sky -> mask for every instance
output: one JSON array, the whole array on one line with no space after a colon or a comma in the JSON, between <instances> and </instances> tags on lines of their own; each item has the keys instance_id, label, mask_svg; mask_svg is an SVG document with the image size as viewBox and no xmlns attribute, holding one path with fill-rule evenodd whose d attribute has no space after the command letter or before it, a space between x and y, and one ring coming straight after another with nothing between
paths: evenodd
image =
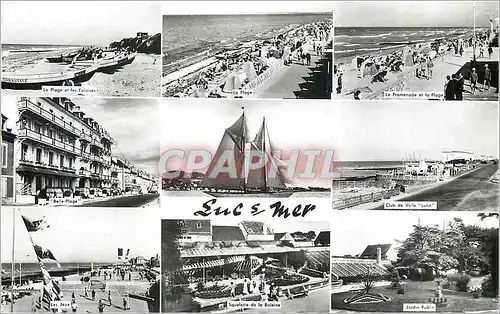
<instances>
[{"instance_id":1,"label":"sky","mask_svg":"<svg viewBox=\"0 0 500 314\"><path fill-rule=\"evenodd\" d=\"M419 217L421 226L446 225L456 217L463 219L464 224L469 225L476 225L487 228L498 228L499 220L496 218L487 218L483 221L477 216L478 212L444 212L390 211L366 211L362 213L363 219L359 219L361 213L356 211L345 211L341 212L336 212L332 219L331 228L331 256L353 255L360 254L365 249L367 245L382 244L394 244L388 254L388 259L395 260L397 252L396 240L405 240L414 229L412 225L417 225Z\"/></svg>"},{"instance_id":2,"label":"sky","mask_svg":"<svg viewBox=\"0 0 500 314\"><path fill-rule=\"evenodd\" d=\"M483 154L498 157L498 103L492 102L449 102L407 101L385 101L359 102L349 101L338 104L342 109L342 143L339 143L338 152L339 159L343 161L381 160L401 160L405 156L415 156L430 160L440 160L442 150L462 150L471 151L479 155Z\"/></svg>"},{"instance_id":3,"label":"sky","mask_svg":"<svg viewBox=\"0 0 500 314\"><path fill-rule=\"evenodd\" d=\"M6 123L6 126L15 130L16 126L17 112L16 100L16 96L2 94L1 99L2 106L1 107L1 113L7 117L8 119Z\"/></svg>"},{"instance_id":4,"label":"sky","mask_svg":"<svg viewBox=\"0 0 500 314\"><path fill-rule=\"evenodd\" d=\"M297 13L295 12L306 13L332 12L332 2L328 1L290 1L285 4L281 1L267 1L263 2L247 1L190 1L190 5L186 5L185 1L169 1L163 3L161 10L163 15L206 15L243 14L260 14L283 13Z\"/></svg>"},{"instance_id":5,"label":"sky","mask_svg":"<svg viewBox=\"0 0 500 314\"><path fill-rule=\"evenodd\" d=\"M3 44L45 44L68 45L99 45L106 46L114 41L118 41L124 38L135 37L137 32L146 32L153 34L161 32L161 9L158 3L139 2L93 1L73 1L69 2L53 1L2 1L1 20L1 36Z\"/></svg>"},{"instance_id":6,"label":"sky","mask_svg":"<svg viewBox=\"0 0 500 314\"><path fill-rule=\"evenodd\" d=\"M33 247L21 217L22 214L30 219L39 219L45 216L50 226L47 229L31 233L34 242L51 250L59 263L80 262L97 262L112 263L116 261L117 253L117 248L130 248L130 257L143 256L148 258L160 253L160 221L156 216L156 211L145 209L128 209L88 208L84 209L68 208L61 210L61 208L36 208L26 209L1 208L1 257L2 263L11 262L12 242L12 218L15 210L15 262L37 262Z\"/></svg>"},{"instance_id":7,"label":"sky","mask_svg":"<svg viewBox=\"0 0 500 314\"><path fill-rule=\"evenodd\" d=\"M248 138L253 139L261 126L263 117L265 117L271 142L275 150L280 149L285 154L294 149L302 150L307 149L331 150L336 148L337 137L341 134L336 130L340 125L335 108L330 102L305 100L245 100L194 99L186 100L169 99L164 101L159 116L163 117L162 130L162 152L172 149L190 150L194 149L198 150L205 149L214 154L224 134L226 128L230 127L242 114L241 106L244 106L250 134ZM331 181L310 179L306 184L329 185ZM178 166L174 165L167 170L179 170ZM298 183L300 179L292 180Z\"/></svg>"},{"instance_id":8,"label":"sky","mask_svg":"<svg viewBox=\"0 0 500 314\"><path fill-rule=\"evenodd\" d=\"M472 1L379 1L339 2L332 2L336 27L446 27L473 27L474 20L473 5ZM476 1L476 27L489 27L489 19L488 12L498 18L498 1Z\"/></svg>"},{"instance_id":9,"label":"sky","mask_svg":"<svg viewBox=\"0 0 500 314\"><path fill-rule=\"evenodd\" d=\"M95 119L107 130L115 140L117 146L112 146L113 155L124 158L131 163L137 168L146 171L157 177L157 165L159 158L160 128L160 119L158 115L158 108L159 100L154 99L134 98L73 98L72 101L81 106L85 113Z\"/></svg>"}]
</instances>

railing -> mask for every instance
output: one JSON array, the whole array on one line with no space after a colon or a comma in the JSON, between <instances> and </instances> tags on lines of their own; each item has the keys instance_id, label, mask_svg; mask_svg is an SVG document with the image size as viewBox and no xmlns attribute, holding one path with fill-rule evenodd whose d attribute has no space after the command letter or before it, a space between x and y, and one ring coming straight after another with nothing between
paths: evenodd
<instances>
[{"instance_id":1,"label":"railing","mask_svg":"<svg viewBox=\"0 0 500 314\"><path fill-rule=\"evenodd\" d=\"M332 184L332 188L336 189L355 188L365 188L377 186L375 181L333 181Z\"/></svg>"},{"instance_id":2,"label":"railing","mask_svg":"<svg viewBox=\"0 0 500 314\"><path fill-rule=\"evenodd\" d=\"M342 199L332 201L332 208L335 210L340 210L349 208L357 206L366 203L374 202L379 201L384 199L388 199L393 196L399 195L400 191L397 187L379 192L376 192L359 195Z\"/></svg>"},{"instance_id":3,"label":"railing","mask_svg":"<svg viewBox=\"0 0 500 314\"><path fill-rule=\"evenodd\" d=\"M52 112L46 110L27 99L24 100L26 101L18 103L18 109L27 109L52 122L56 125L72 133L77 136L80 136L81 131L71 125L67 122L60 118L55 116Z\"/></svg>"},{"instance_id":4,"label":"railing","mask_svg":"<svg viewBox=\"0 0 500 314\"><path fill-rule=\"evenodd\" d=\"M415 65L409 70L401 75L396 82L392 83L388 86L385 87L379 91L373 93L366 97L366 99L375 100L384 99L384 93L390 91L403 91L406 84L408 80L416 77L416 69L422 66L418 65L420 64ZM434 64L439 63L444 61L444 54L432 60Z\"/></svg>"},{"instance_id":5,"label":"railing","mask_svg":"<svg viewBox=\"0 0 500 314\"><path fill-rule=\"evenodd\" d=\"M92 142L91 140L90 144L100 148L102 149L103 147L102 143L99 142L96 138L92 138Z\"/></svg>"},{"instance_id":6,"label":"railing","mask_svg":"<svg viewBox=\"0 0 500 314\"><path fill-rule=\"evenodd\" d=\"M60 141L50 137L26 128L19 130L18 137L26 137L31 139L36 140L44 144L50 145L53 147L75 154L80 155L81 153L81 149L70 144L64 143Z\"/></svg>"},{"instance_id":7,"label":"railing","mask_svg":"<svg viewBox=\"0 0 500 314\"><path fill-rule=\"evenodd\" d=\"M17 190L19 195L31 195L31 184L29 183L24 184L20 183L18 183L19 188L18 186Z\"/></svg>"},{"instance_id":8,"label":"railing","mask_svg":"<svg viewBox=\"0 0 500 314\"><path fill-rule=\"evenodd\" d=\"M81 169L80 168L79 173L81 176L85 176L90 177L91 175L91 174L90 170L85 169Z\"/></svg>"}]
</instances>

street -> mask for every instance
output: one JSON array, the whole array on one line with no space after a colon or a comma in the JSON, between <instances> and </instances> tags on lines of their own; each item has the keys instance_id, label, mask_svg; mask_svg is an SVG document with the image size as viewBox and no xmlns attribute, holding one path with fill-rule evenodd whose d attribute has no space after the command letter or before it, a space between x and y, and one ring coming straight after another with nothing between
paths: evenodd
<instances>
[{"instance_id":1,"label":"street","mask_svg":"<svg viewBox=\"0 0 500 314\"><path fill-rule=\"evenodd\" d=\"M477 211L498 211L498 184L491 182L490 179L498 169L498 164L488 164L486 165L480 165L479 168L453 180L447 183L425 190L414 195L399 199L398 201L437 201L437 205L438 210L442 210L449 211L454 210ZM383 210L383 205L374 209Z\"/></svg>"},{"instance_id":2,"label":"street","mask_svg":"<svg viewBox=\"0 0 500 314\"><path fill-rule=\"evenodd\" d=\"M139 207L144 205L159 198L159 194L144 194L140 195L125 196L118 197L106 200L98 201L76 206L77 207Z\"/></svg>"}]
</instances>

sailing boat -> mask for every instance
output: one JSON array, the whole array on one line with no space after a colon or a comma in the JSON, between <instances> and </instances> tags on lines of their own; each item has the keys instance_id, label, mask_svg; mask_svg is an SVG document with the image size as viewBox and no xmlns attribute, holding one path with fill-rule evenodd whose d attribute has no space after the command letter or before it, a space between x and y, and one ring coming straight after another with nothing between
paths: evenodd
<instances>
[{"instance_id":1,"label":"sailing boat","mask_svg":"<svg viewBox=\"0 0 500 314\"><path fill-rule=\"evenodd\" d=\"M205 193L217 197L288 197L294 194L292 190L286 186L284 177L280 172L277 165L278 161L272 154L272 148L266 123L264 117L262 125L253 142L248 142L248 130L247 123L244 111L241 116L235 123L225 130L224 134L217 150L205 176L200 185L205 188ZM237 174L236 178L232 177L227 173L219 173L214 177L214 172L218 163L220 158L227 154L227 152L232 153L235 162L234 166ZM250 156L259 156L262 166L256 169L245 170L245 163L248 162L246 154L246 149L249 145L250 152ZM275 173L269 174L269 167L275 171Z\"/></svg>"}]
</instances>

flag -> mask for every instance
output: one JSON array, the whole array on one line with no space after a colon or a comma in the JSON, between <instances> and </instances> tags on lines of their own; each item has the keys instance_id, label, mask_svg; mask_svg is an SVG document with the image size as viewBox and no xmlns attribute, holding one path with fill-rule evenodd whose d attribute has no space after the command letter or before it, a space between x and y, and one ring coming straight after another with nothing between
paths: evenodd
<instances>
[{"instance_id":1,"label":"flag","mask_svg":"<svg viewBox=\"0 0 500 314\"><path fill-rule=\"evenodd\" d=\"M127 249L127 250L126 254L125 259L128 259L129 254L130 250L131 249Z\"/></svg>"},{"instance_id":2,"label":"flag","mask_svg":"<svg viewBox=\"0 0 500 314\"><path fill-rule=\"evenodd\" d=\"M41 219L33 220L28 218L24 216L21 216L28 232L34 232L45 229L50 227L45 217Z\"/></svg>"},{"instance_id":3,"label":"flag","mask_svg":"<svg viewBox=\"0 0 500 314\"><path fill-rule=\"evenodd\" d=\"M55 261L60 269L60 265L54 255L50 250L39 245L33 244L34 249L37 256L39 260L49 259Z\"/></svg>"},{"instance_id":4,"label":"flag","mask_svg":"<svg viewBox=\"0 0 500 314\"><path fill-rule=\"evenodd\" d=\"M120 259L123 255L123 248L118 248L118 258Z\"/></svg>"}]
</instances>

